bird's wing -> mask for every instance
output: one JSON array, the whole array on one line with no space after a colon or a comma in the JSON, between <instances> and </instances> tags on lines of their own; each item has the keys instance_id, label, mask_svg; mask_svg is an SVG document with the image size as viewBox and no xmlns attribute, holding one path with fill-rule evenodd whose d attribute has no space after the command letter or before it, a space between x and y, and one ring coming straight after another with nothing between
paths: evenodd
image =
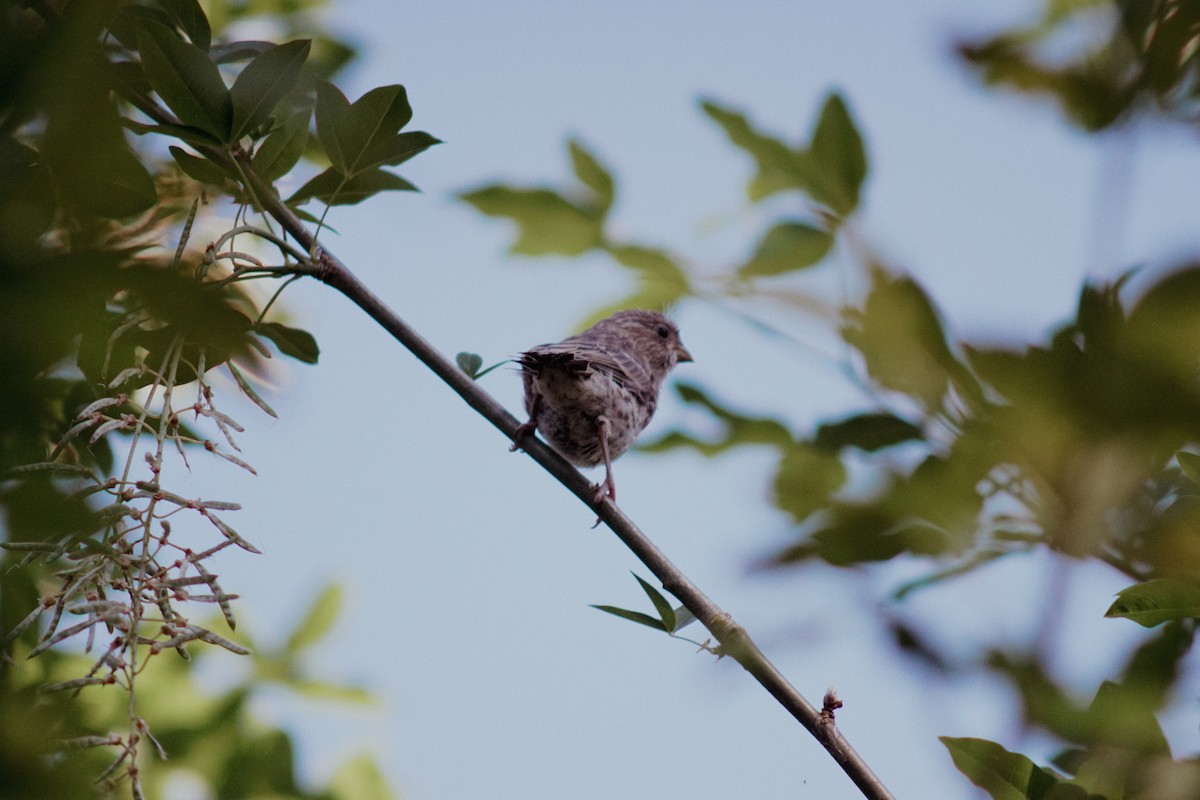
<instances>
[{"instance_id":1,"label":"bird's wing","mask_svg":"<svg viewBox=\"0 0 1200 800\"><path fill-rule=\"evenodd\" d=\"M581 375L600 372L610 375L615 382L639 394L654 395L656 390L648 364L632 349L618 339L601 341L599 337L586 333L578 337L572 337L560 343L541 345L523 354L519 360L522 365L535 371L542 368L558 368Z\"/></svg>"},{"instance_id":2,"label":"bird's wing","mask_svg":"<svg viewBox=\"0 0 1200 800\"><path fill-rule=\"evenodd\" d=\"M547 368L556 368L581 375L594 371L606 373L622 386L631 383L639 385L647 380L647 370L639 361L618 349L614 352L597 346L585 339L572 338L559 343L539 345L522 354L518 361L526 368L536 371Z\"/></svg>"}]
</instances>

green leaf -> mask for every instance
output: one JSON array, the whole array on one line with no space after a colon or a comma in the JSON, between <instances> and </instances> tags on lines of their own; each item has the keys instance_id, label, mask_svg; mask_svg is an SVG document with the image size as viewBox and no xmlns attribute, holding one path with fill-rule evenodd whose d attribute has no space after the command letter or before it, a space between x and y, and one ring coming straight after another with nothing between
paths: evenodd
<instances>
[{"instance_id":1,"label":"green leaf","mask_svg":"<svg viewBox=\"0 0 1200 800\"><path fill-rule=\"evenodd\" d=\"M1200 485L1200 455L1185 451L1180 451L1176 453L1176 459L1185 475L1195 484Z\"/></svg>"},{"instance_id":2,"label":"green leaf","mask_svg":"<svg viewBox=\"0 0 1200 800\"><path fill-rule=\"evenodd\" d=\"M758 170L748 186L748 197L756 202L777 192L789 189L802 188L797 179L798 162L802 156L779 139L760 132L740 113L706 100L702 102L702 110L720 126L730 141L753 158Z\"/></svg>"},{"instance_id":3,"label":"green leaf","mask_svg":"<svg viewBox=\"0 0 1200 800\"><path fill-rule=\"evenodd\" d=\"M806 445L798 445L787 450L779 465L773 484L774 499L777 506L790 513L797 522L802 522L815 512L829 505L831 496L844 485L847 475L845 467L836 456Z\"/></svg>"},{"instance_id":4,"label":"green leaf","mask_svg":"<svg viewBox=\"0 0 1200 800\"><path fill-rule=\"evenodd\" d=\"M834 451L847 447L855 447L868 452L873 452L905 442L924 439L919 427L892 414L879 412L859 414L831 423L823 423L819 427L812 443L819 449Z\"/></svg>"},{"instance_id":5,"label":"green leaf","mask_svg":"<svg viewBox=\"0 0 1200 800\"><path fill-rule=\"evenodd\" d=\"M412 158L430 147L442 143L439 139L423 131L416 131L377 138L356 162L356 169L360 171L383 165L396 166Z\"/></svg>"},{"instance_id":6,"label":"green leaf","mask_svg":"<svg viewBox=\"0 0 1200 800\"><path fill-rule=\"evenodd\" d=\"M676 290L681 294L690 290L689 283L686 275L667 251L661 249L635 245L622 245L606 244L603 248L622 265L639 272L645 282L659 284Z\"/></svg>"},{"instance_id":7,"label":"green leaf","mask_svg":"<svg viewBox=\"0 0 1200 800\"><path fill-rule=\"evenodd\" d=\"M615 194L614 180L611 174L577 139L571 139L568 144L573 169L577 178L592 191L598 201L599 208L604 212L611 208Z\"/></svg>"},{"instance_id":8,"label":"green leaf","mask_svg":"<svg viewBox=\"0 0 1200 800\"><path fill-rule=\"evenodd\" d=\"M296 359L304 363L313 364L318 363L319 353L319 347L314 337L305 330L290 327L274 322L262 322L257 327L257 331L274 343L281 353Z\"/></svg>"},{"instance_id":9,"label":"green leaf","mask_svg":"<svg viewBox=\"0 0 1200 800\"><path fill-rule=\"evenodd\" d=\"M219 44L212 46L209 50L209 56L216 64L225 64L251 60L256 56L277 46L275 43L267 41L247 40Z\"/></svg>"},{"instance_id":10,"label":"green leaf","mask_svg":"<svg viewBox=\"0 0 1200 800\"><path fill-rule=\"evenodd\" d=\"M751 259L739 268L738 275L743 278L776 275L809 267L821 261L831 249L835 237L827 231L801 222L783 222L772 227L762 239Z\"/></svg>"},{"instance_id":11,"label":"green leaf","mask_svg":"<svg viewBox=\"0 0 1200 800\"><path fill-rule=\"evenodd\" d=\"M348 179L334 167L331 167L309 181L288 199L289 204L299 203L315 197L328 205L351 205L356 204L382 191L417 191L416 187L401 177L389 172L378 170L362 173Z\"/></svg>"},{"instance_id":12,"label":"green leaf","mask_svg":"<svg viewBox=\"0 0 1200 800\"><path fill-rule=\"evenodd\" d=\"M159 4L168 12L176 24L188 37L194 45L203 50L208 50L211 45L211 28L208 20L198 0L159 0Z\"/></svg>"},{"instance_id":13,"label":"green leaf","mask_svg":"<svg viewBox=\"0 0 1200 800\"><path fill-rule=\"evenodd\" d=\"M341 138L341 128L350 115L350 103L337 87L330 83L323 81L317 83L316 122L318 138L333 167L342 174L349 172L348 161Z\"/></svg>"},{"instance_id":14,"label":"green leaf","mask_svg":"<svg viewBox=\"0 0 1200 800\"><path fill-rule=\"evenodd\" d=\"M119 145L93 151L95 159L87 169L75 175L76 184L73 188L93 212L106 218L117 219L140 213L158 203L157 189L154 180L142 162L133 152L123 145Z\"/></svg>"},{"instance_id":15,"label":"green leaf","mask_svg":"<svg viewBox=\"0 0 1200 800\"><path fill-rule=\"evenodd\" d=\"M364 754L356 757L339 768L332 779L329 793L332 800L396 800L396 796L388 786L382 771L369 755Z\"/></svg>"},{"instance_id":16,"label":"green leaf","mask_svg":"<svg viewBox=\"0 0 1200 800\"><path fill-rule=\"evenodd\" d=\"M844 101L839 94L831 94L824 103L809 150L807 162L818 171L819 177L810 188L813 197L841 216L849 215L858 205L861 186L867 174L867 163L863 141Z\"/></svg>"},{"instance_id":17,"label":"green leaf","mask_svg":"<svg viewBox=\"0 0 1200 800\"><path fill-rule=\"evenodd\" d=\"M993 800L1045 800L1050 792L1061 782L1049 772L1039 767L1026 756L1008 751L999 745L984 739L939 737L950 753L956 767L976 785L985 790Z\"/></svg>"},{"instance_id":18,"label":"green leaf","mask_svg":"<svg viewBox=\"0 0 1200 800\"><path fill-rule=\"evenodd\" d=\"M772 557L772 563L783 564L797 562L817 557L836 567L889 560L905 553L921 555L942 555L953 544L943 530L924 520L910 518L899 522L892 513L874 507L832 503L827 500L828 508L823 508L817 529L805 541L784 550ZM811 509L815 503L801 498L800 514Z\"/></svg>"},{"instance_id":19,"label":"green leaf","mask_svg":"<svg viewBox=\"0 0 1200 800\"><path fill-rule=\"evenodd\" d=\"M257 56L243 68L230 90L232 109L232 140L237 141L259 127L269 119L279 101L294 88L312 45L309 40L296 40L272 48Z\"/></svg>"},{"instance_id":20,"label":"green leaf","mask_svg":"<svg viewBox=\"0 0 1200 800\"><path fill-rule=\"evenodd\" d=\"M289 654L294 655L323 639L333 627L341 611L342 599L342 589L337 583L329 583L314 600L289 636L284 649Z\"/></svg>"},{"instance_id":21,"label":"green leaf","mask_svg":"<svg viewBox=\"0 0 1200 800\"><path fill-rule=\"evenodd\" d=\"M232 116L232 100L215 64L204 50L183 41L170 28L152 21L145 21L138 35L138 46L146 78L152 87L184 125L196 127L215 137L221 143L228 143Z\"/></svg>"},{"instance_id":22,"label":"green leaf","mask_svg":"<svg viewBox=\"0 0 1200 800\"><path fill-rule=\"evenodd\" d=\"M397 131L410 121L412 114L403 86L396 85L379 87L368 92L352 105L334 85L323 82L318 84L316 115L318 136L333 166L343 173L352 177L383 164L395 165L438 143L437 139L422 131L398 136Z\"/></svg>"},{"instance_id":23,"label":"green leaf","mask_svg":"<svg viewBox=\"0 0 1200 800\"><path fill-rule=\"evenodd\" d=\"M873 277L873 286L862 312L850 320L843 333L847 341L862 353L870 377L885 388L911 395L929 410L939 408L953 376L962 378L966 372L951 354L938 312L920 285L909 277L895 277L877 269Z\"/></svg>"},{"instance_id":24,"label":"green leaf","mask_svg":"<svg viewBox=\"0 0 1200 800\"><path fill-rule=\"evenodd\" d=\"M169 152L185 174L202 184L219 187L225 186L231 177L220 167L207 159L193 155L175 146L169 146Z\"/></svg>"},{"instance_id":25,"label":"green leaf","mask_svg":"<svg viewBox=\"0 0 1200 800\"><path fill-rule=\"evenodd\" d=\"M482 357L477 354L468 352L459 352L456 356L456 362L460 369L469 376L474 379L482 367Z\"/></svg>"},{"instance_id":26,"label":"green leaf","mask_svg":"<svg viewBox=\"0 0 1200 800\"><path fill-rule=\"evenodd\" d=\"M579 208L551 189L526 189L495 185L460 195L460 198L486 215L509 218L518 225L518 237L510 249L511 253L526 255L579 255L600 245L602 240L601 223L586 211Z\"/></svg>"},{"instance_id":27,"label":"green leaf","mask_svg":"<svg viewBox=\"0 0 1200 800\"><path fill-rule=\"evenodd\" d=\"M663 632L669 632L661 620L640 612L628 610L612 606L604 605L591 605L592 608L632 621Z\"/></svg>"},{"instance_id":28,"label":"green leaf","mask_svg":"<svg viewBox=\"0 0 1200 800\"><path fill-rule=\"evenodd\" d=\"M1104 744L1145 754L1155 754L1170 757L1170 747L1155 714L1151 702L1162 699L1162 693L1154 689L1149 695L1136 677L1122 684L1107 680L1102 683L1087 711L1089 734L1087 743Z\"/></svg>"},{"instance_id":29,"label":"green leaf","mask_svg":"<svg viewBox=\"0 0 1200 800\"><path fill-rule=\"evenodd\" d=\"M253 159L253 165L257 173L265 180L273 182L289 172L301 158L308 140L311 109L307 108L286 118L281 126L269 134L255 152Z\"/></svg>"},{"instance_id":30,"label":"green leaf","mask_svg":"<svg viewBox=\"0 0 1200 800\"><path fill-rule=\"evenodd\" d=\"M667 632L674 632L676 628L675 612L670 602L652 586L635 573L633 573L643 590L647 594L659 615L664 627Z\"/></svg>"},{"instance_id":31,"label":"green leaf","mask_svg":"<svg viewBox=\"0 0 1200 800\"><path fill-rule=\"evenodd\" d=\"M1175 579L1157 579L1130 586L1118 592L1116 599L1104 616L1112 618L1127 618L1145 627L1153 627L1168 621L1200 617L1200 586Z\"/></svg>"},{"instance_id":32,"label":"green leaf","mask_svg":"<svg viewBox=\"0 0 1200 800\"><path fill-rule=\"evenodd\" d=\"M210 133L196 127L167 124L158 125L142 123L127 119L122 119L122 125L137 134L142 135L152 133L179 139L188 144L195 146L210 146L219 147L222 143Z\"/></svg>"},{"instance_id":33,"label":"green leaf","mask_svg":"<svg viewBox=\"0 0 1200 800\"><path fill-rule=\"evenodd\" d=\"M347 172L351 174L369 168L367 155L382 142L390 139L411 120L412 112L403 85L389 85L370 90L351 105L349 112L340 127L340 135L348 166Z\"/></svg>"},{"instance_id":34,"label":"green leaf","mask_svg":"<svg viewBox=\"0 0 1200 800\"><path fill-rule=\"evenodd\" d=\"M701 440L679 431L672 431L656 442L639 445L639 449L654 452L684 447L694 449L706 456L716 455L737 446L767 445L786 450L792 447L794 439L791 433L782 423L775 419L751 417L730 409L708 395L701 387L691 383L681 382L675 385L676 391L683 402L702 407L714 416L724 427L721 437L715 440Z\"/></svg>"}]
</instances>

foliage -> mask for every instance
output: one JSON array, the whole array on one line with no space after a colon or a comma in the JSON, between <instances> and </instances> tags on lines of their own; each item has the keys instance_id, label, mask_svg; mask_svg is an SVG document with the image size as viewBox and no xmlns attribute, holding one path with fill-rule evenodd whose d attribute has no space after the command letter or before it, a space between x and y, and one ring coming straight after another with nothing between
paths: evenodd
<instances>
[{"instance_id":1,"label":"foliage","mask_svg":"<svg viewBox=\"0 0 1200 800\"><path fill-rule=\"evenodd\" d=\"M650 453L686 448L712 458L744 446L775 452L772 503L793 522L797 539L769 559L779 569L810 561L857 568L902 557L929 564L928 576L896 588L895 600L1012 556L1046 549L1065 558L1100 560L1129 579L1107 616L1159 629L1130 656L1123 675L1096 687L1094 701L1082 709L1051 676L1041 652L990 652L973 666L1009 682L1021 699L1026 721L1069 746L1051 769L982 739L945 739L956 766L994 798L1194 797L1200 794L1200 761L1173 760L1154 715L1167 705L1200 612L1200 449L1200 264L1184 263L1156 273L1129 273L1114 282L1082 286L1075 315L1041 342L1009 347L959 340L947 329L934 301L915 278L890 270L860 245L855 216L870 164L847 100L834 93L819 108L809 138L798 146L761 131L746 114L707 99L701 109L754 165L746 193L752 203L787 198L797 211L766 220L748 259L716 277L683 266L686 259L661 247L616 241L605 228L618 188L598 157L570 141L571 162L580 185L567 190L491 185L465 192L461 198L482 212L517 223L516 255L606 253L639 282L633 294L595 312L598 317L617 307L703 302L753 311L790 296L816 268L860 268L862 295L836 312L839 336L851 352L844 367L875 399L803 434L797 421L728 407L717 388L678 383L679 399L709 418L707 435L676 429L642 448ZM1187 2L1095 2L1050 4L1038 25L959 49L988 81L1055 97L1072 120L1090 131L1146 115L1194 121L1200 5ZM1082 14L1110 20L1105 39L1064 60L1060 48L1051 67L1038 60ZM670 604L650 595L658 616L602 606L601 610L671 633ZM943 666L953 663L911 632L896 631L905 651Z\"/></svg>"},{"instance_id":2,"label":"foliage","mask_svg":"<svg viewBox=\"0 0 1200 800\"><path fill-rule=\"evenodd\" d=\"M237 502L181 496L170 488L179 468L210 454L253 474L234 437L243 427L218 406L213 370L225 370L243 395L270 416L275 413L255 388L276 353L310 364L320 357L314 336L268 315L283 287L319 268L259 211L278 197L273 183L294 171L315 174L285 202L297 212L311 199L330 205L356 203L378 192L415 188L391 169L438 142L425 132L401 132L413 115L403 86L378 87L352 103L329 81L354 51L327 35L298 36L320 3L210 2L206 12L196 0L99 0L95 2L6 2L0 12L0 286L0 505L6 522L0 590L1 787L60 786L57 796L74 796L82 773L110 788L125 782L134 797L157 788L163 774L146 755L154 749L203 776L216 796L311 796L296 786L285 733L247 727L248 684L219 699L199 697L184 666L207 643L250 657L262 678L316 689L295 677L294 658L327 630L332 593L280 654L256 655L233 637L235 599L210 568L212 555L229 547L258 551L227 520ZM378 774L359 763L327 798L383 796ZM76 758L50 769L45 753L67 746L110 751L82 770ZM281 43L229 38L250 22L279 36ZM184 697L194 717L182 725L167 712ZM196 247L192 232L219 226L225 232ZM213 606L222 616L211 624L194 621ZM212 730L197 734L195 719L209 719ZM281 283L267 296L253 282Z\"/></svg>"}]
</instances>

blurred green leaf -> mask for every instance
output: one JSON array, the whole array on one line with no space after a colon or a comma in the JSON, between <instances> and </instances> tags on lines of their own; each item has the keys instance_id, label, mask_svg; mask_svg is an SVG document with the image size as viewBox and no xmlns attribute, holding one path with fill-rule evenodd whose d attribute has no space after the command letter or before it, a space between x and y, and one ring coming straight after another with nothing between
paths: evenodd
<instances>
[{"instance_id":1,"label":"blurred green leaf","mask_svg":"<svg viewBox=\"0 0 1200 800\"><path fill-rule=\"evenodd\" d=\"M510 249L511 253L525 255L579 255L600 245L602 240L602 229L599 220L550 189L525 189L494 185L460 195L460 198L486 215L509 218L518 225L518 237Z\"/></svg>"},{"instance_id":2,"label":"blurred green leaf","mask_svg":"<svg viewBox=\"0 0 1200 800\"><path fill-rule=\"evenodd\" d=\"M1195 397L1193 383L1196 364L1200 357L1200 317L1195 311L1200 305L1200 266L1189 265L1155 282L1139 299L1129 313L1126 333L1123 338L1133 356L1158 368L1162 373L1178 382L1180 389L1189 388L1190 392L1181 396L1191 402Z\"/></svg>"},{"instance_id":3,"label":"blurred green leaf","mask_svg":"<svg viewBox=\"0 0 1200 800\"><path fill-rule=\"evenodd\" d=\"M138 46L146 79L183 124L196 127L215 137L221 143L228 143L232 116L232 100L216 66L205 51L194 45L182 41L171 29L152 21L145 21L138 35Z\"/></svg>"},{"instance_id":4,"label":"blurred green leaf","mask_svg":"<svg viewBox=\"0 0 1200 800\"><path fill-rule=\"evenodd\" d=\"M832 504L826 511L826 518L818 517L813 531L805 541L785 549L771 558L771 563L780 565L818 558L837 567L890 560L903 554L940 555L951 549L953 543L944 531L925 520L915 519L898 520L885 510L867 506Z\"/></svg>"},{"instance_id":5,"label":"blurred green leaf","mask_svg":"<svg viewBox=\"0 0 1200 800\"><path fill-rule=\"evenodd\" d=\"M313 601L289 636L285 646L285 652L293 656L324 638L332 629L341 612L342 600L342 589L337 583L329 583Z\"/></svg>"},{"instance_id":6,"label":"blurred green leaf","mask_svg":"<svg viewBox=\"0 0 1200 800\"><path fill-rule=\"evenodd\" d=\"M73 176L78 198L86 200L93 212L106 218L119 219L143 212L155 205L159 200L154 180L139 157L126 147L116 146L108 149L95 148L92 154L95 159L86 170Z\"/></svg>"},{"instance_id":7,"label":"blurred green leaf","mask_svg":"<svg viewBox=\"0 0 1200 800\"><path fill-rule=\"evenodd\" d=\"M801 222L781 222L771 228L759 243L751 259L740 267L737 274L742 278L773 276L813 266L824 258L831 249L834 240L830 232Z\"/></svg>"},{"instance_id":8,"label":"blurred green leaf","mask_svg":"<svg viewBox=\"0 0 1200 800\"><path fill-rule=\"evenodd\" d=\"M638 445L639 449L651 452L656 452L685 447L693 449L709 457L738 446L769 445L784 450L790 449L794 441L793 434L777 419L750 417L734 411L715 400L704 389L694 384L679 381L674 387L682 402L704 408L723 424L724 429L719 438L712 440L704 440L680 431L673 431L656 441Z\"/></svg>"},{"instance_id":9,"label":"blurred green leaf","mask_svg":"<svg viewBox=\"0 0 1200 800\"><path fill-rule=\"evenodd\" d=\"M1152 580L1130 586L1118 592L1117 598L1106 612L1105 617L1129 619L1145 627L1152 627L1174 620L1200 617L1200 586L1179 580L1165 578Z\"/></svg>"},{"instance_id":10,"label":"blurred green leaf","mask_svg":"<svg viewBox=\"0 0 1200 800\"><path fill-rule=\"evenodd\" d=\"M1200 487L1200 455L1186 451L1178 451L1175 456L1182 470L1189 480Z\"/></svg>"},{"instance_id":11,"label":"blurred green leaf","mask_svg":"<svg viewBox=\"0 0 1200 800\"><path fill-rule=\"evenodd\" d=\"M752 201L759 201L777 192L799 187L796 174L801 156L785 143L756 129L743 114L722 106L711 100L706 100L701 103L702 110L723 129L730 142L750 155L755 162L758 171L748 186L748 195Z\"/></svg>"},{"instance_id":12,"label":"blurred green leaf","mask_svg":"<svg viewBox=\"0 0 1200 800\"><path fill-rule=\"evenodd\" d=\"M834 451L847 447L855 447L867 452L873 452L907 442L924 439L921 428L890 413L878 412L853 415L835 422L823 423L818 427L813 443L819 449Z\"/></svg>"},{"instance_id":13,"label":"blurred green leaf","mask_svg":"<svg viewBox=\"0 0 1200 800\"><path fill-rule=\"evenodd\" d=\"M685 292L689 285L686 275L667 251L657 248L625 244L606 244L605 249L622 265L639 272L646 281L666 285Z\"/></svg>"},{"instance_id":14,"label":"blurred green leaf","mask_svg":"<svg viewBox=\"0 0 1200 800\"><path fill-rule=\"evenodd\" d=\"M375 761L368 754L355 757L345 764L335 773L330 786L330 793L332 800L395 800L396 796L389 788L383 775Z\"/></svg>"},{"instance_id":15,"label":"blurred green leaf","mask_svg":"<svg viewBox=\"0 0 1200 800\"><path fill-rule=\"evenodd\" d=\"M193 155L173 145L168 148L173 158L185 174L202 184L223 188L227 186L231 177L223 168L205 158Z\"/></svg>"},{"instance_id":16,"label":"blurred green leaf","mask_svg":"<svg viewBox=\"0 0 1200 800\"><path fill-rule=\"evenodd\" d=\"M661 620L643 613L606 605L591 605L592 608L614 615L663 632L669 632Z\"/></svg>"},{"instance_id":17,"label":"blurred green leaf","mask_svg":"<svg viewBox=\"0 0 1200 800\"><path fill-rule=\"evenodd\" d=\"M1147 695L1140 686L1103 681L1088 709L1089 730L1086 744L1098 743L1142 754L1170 756L1170 747L1154 713L1156 709L1147 703Z\"/></svg>"},{"instance_id":18,"label":"blurred green leaf","mask_svg":"<svg viewBox=\"0 0 1200 800\"><path fill-rule=\"evenodd\" d=\"M665 250L635 245L605 243L600 246L621 264L635 271L638 275L638 286L630 296L597 308L583 321L583 327L589 326L619 310L635 308L665 309L677 302L691 292L690 283L686 275Z\"/></svg>"},{"instance_id":19,"label":"blurred green leaf","mask_svg":"<svg viewBox=\"0 0 1200 800\"><path fill-rule=\"evenodd\" d=\"M265 123L271 116L277 104L295 86L310 49L310 40L297 40L273 47L258 55L243 68L230 90L232 109L231 141L239 140Z\"/></svg>"},{"instance_id":20,"label":"blurred green leaf","mask_svg":"<svg viewBox=\"0 0 1200 800\"><path fill-rule=\"evenodd\" d=\"M611 174L577 139L571 139L568 144L573 169L577 178L594 193L601 211L606 213L612 205L615 194L614 180Z\"/></svg>"},{"instance_id":21,"label":"blurred green leaf","mask_svg":"<svg viewBox=\"0 0 1200 800\"><path fill-rule=\"evenodd\" d=\"M798 444L786 450L777 470L773 483L773 494L776 505L793 516L797 522L802 522L814 513L828 506L832 495L842 488L847 478L846 468L837 456L807 445Z\"/></svg>"},{"instance_id":22,"label":"blurred green leaf","mask_svg":"<svg viewBox=\"0 0 1200 800\"><path fill-rule=\"evenodd\" d=\"M871 377L885 388L906 394L920 401L926 409L932 411L940 406L954 377L961 388L973 383L966 369L952 355L937 311L923 289L912 278L891 276L877 269L873 276L873 286L862 311L851 316L843 331L844 338L862 354Z\"/></svg>"},{"instance_id":23,"label":"blurred green leaf","mask_svg":"<svg viewBox=\"0 0 1200 800\"><path fill-rule=\"evenodd\" d=\"M858 205L861 186L867 174L866 154L862 139L842 97L833 93L826 100L822 108L806 160L814 172L809 189L813 197L842 217L851 213Z\"/></svg>"},{"instance_id":24,"label":"blurred green leaf","mask_svg":"<svg viewBox=\"0 0 1200 800\"><path fill-rule=\"evenodd\" d=\"M1027 757L1007 750L994 742L975 738L955 738L942 736L938 738L948 749L956 767L976 785L983 789L994 800L1045 800L1059 782L1050 772L1039 767Z\"/></svg>"},{"instance_id":25,"label":"blurred green leaf","mask_svg":"<svg viewBox=\"0 0 1200 800\"><path fill-rule=\"evenodd\" d=\"M256 330L275 344L281 353L308 364L318 364L319 352L319 347L314 337L307 331L272 322L263 322L258 325Z\"/></svg>"},{"instance_id":26,"label":"blurred green leaf","mask_svg":"<svg viewBox=\"0 0 1200 800\"><path fill-rule=\"evenodd\" d=\"M1090 42L1081 52L1056 41L1057 54L1051 62L1044 61L1039 47L1059 34L1060 23L1067 24L1068 15L1054 15L1046 19L1049 24L1001 34L985 41L959 44L958 53L966 62L979 69L984 82L993 86L1003 86L1026 93L1048 96L1057 101L1067 118L1089 131L1100 130L1118 121L1136 98L1136 83L1128 79L1145 68L1133 62L1131 50L1122 35L1098 47ZM1064 3L1060 8L1087 13L1089 3ZM1089 37L1078 37L1079 41L1087 41ZM1117 3L1127 7L1135 4Z\"/></svg>"}]
</instances>

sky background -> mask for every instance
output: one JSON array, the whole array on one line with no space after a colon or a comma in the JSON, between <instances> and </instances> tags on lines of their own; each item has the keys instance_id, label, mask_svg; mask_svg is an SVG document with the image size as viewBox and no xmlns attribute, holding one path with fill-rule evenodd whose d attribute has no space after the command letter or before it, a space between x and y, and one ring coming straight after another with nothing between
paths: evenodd
<instances>
[{"instance_id":1,"label":"sky background","mask_svg":"<svg viewBox=\"0 0 1200 800\"><path fill-rule=\"evenodd\" d=\"M453 200L455 193L494 181L570 184L565 138L577 134L618 176L614 226L621 236L681 251L698 273L718 273L745 258L771 213L750 207L743 192L752 166L697 108L700 96L742 109L763 127L795 141L806 138L825 93L841 90L865 136L870 166L857 232L895 268L910 271L929 289L956 335L977 340L1032 341L1072 314L1081 280L1192 255L1200 173L1193 139L1176 130L1086 137L1064 126L1050 106L983 90L951 54L953 41L1033 20L1038 3L876 2L509 3L352 1L335 3L326 22L360 48L361 59L339 83L352 100L375 85L403 83L416 113L412 125L446 141L400 169L424 193L385 195L329 215L339 235L325 243L398 313L444 352L476 351L488 364L572 333L581 318L632 289L628 274L604 260L508 260L512 229ZM233 401L234 386L217 384L248 431L238 439L257 478L213 458L175 475L180 494L240 502L244 509L228 520L266 554L225 551L217 563L226 590L240 593L239 617L262 641L280 641L308 600L331 579L347 589L345 616L311 664L314 674L370 687L378 705L358 711L266 693L257 711L297 734L302 775L323 783L342 760L365 749L376 756L401 796L423 800L550 797L853 798L859 794L818 744L736 665L588 608L593 603L649 607L629 570L650 576L589 513L342 297L315 283L299 283L282 300L293 322L314 332L323 350L318 368L287 364L275 373L277 421ZM1022 739L1011 697L979 680L939 683L899 659L881 633L877 600L926 566L901 561L867 573L818 567L772 575L752 570L756 560L790 541L787 520L766 503L771 454L745 450L710 463L691 454L627 455L616 466L622 507L704 590L744 625L795 686L815 703L832 683L847 704L837 719L846 736L898 797L973 797L936 736L981 736L1044 758L1053 750ZM1030 557L911 598L902 611L932 621L939 642L964 656L982 641L1026 645L1047 600L1047 577L1070 581L1059 670L1090 694L1138 632L1101 616L1125 580L1103 569ZM840 375L829 331L801 326L801 349L764 338L712 306L686 302L674 314L696 362L677 371L736 408L785 415L802 426L864 408L864 397ZM855 269L836 257L801 285L836 298ZM503 368L485 377L484 386L519 415L520 381ZM1166 720L1179 756L1197 752L1195 719ZM693 418L672 398L661 406L648 438Z\"/></svg>"}]
</instances>

